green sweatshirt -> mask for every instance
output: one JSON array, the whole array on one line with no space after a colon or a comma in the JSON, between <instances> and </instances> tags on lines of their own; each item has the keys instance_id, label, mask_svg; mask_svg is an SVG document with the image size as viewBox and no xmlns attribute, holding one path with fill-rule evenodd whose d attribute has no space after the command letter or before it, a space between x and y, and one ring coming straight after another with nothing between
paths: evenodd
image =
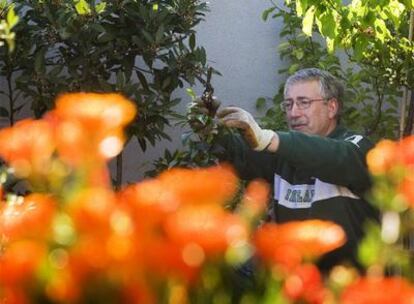
<instances>
[{"instance_id":1,"label":"green sweatshirt","mask_svg":"<svg viewBox=\"0 0 414 304\"><path fill-rule=\"evenodd\" d=\"M347 237L347 243L342 247L324 256L319 262L321 269L329 269L334 265L342 261L349 261L358 266L356 259L356 248L364 233L364 222L368 219L378 220L378 211L362 198L371 185L370 177L365 164L365 155L372 146L370 140L339 126L327 137L313 136L294 131L286 132L277 132L280 139L278 151L274 153L266 152L258 152L251 150L241 137L233 136L221 141L221 146L225 149L222 159L231 162L235 167L242 179L250 180L256 178L263 178L273 185L273 198L269 210L269 219L281 223L296 220L317 219L334 221L345 230Z\"/></svg>"}]
</instances>

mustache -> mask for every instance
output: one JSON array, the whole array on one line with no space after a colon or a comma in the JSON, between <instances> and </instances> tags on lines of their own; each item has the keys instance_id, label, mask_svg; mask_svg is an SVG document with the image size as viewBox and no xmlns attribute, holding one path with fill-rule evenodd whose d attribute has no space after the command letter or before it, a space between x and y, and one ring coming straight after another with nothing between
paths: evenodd
<instances>
[{"instance_id":1,"label":"mustache","mask_svg":"<svg viewBox=\"0 0 414 304\"><path fill-rule=\"evenodd\" d=\"M288 123L290 126L294 126L305 125L308 123L306 120L300 119L302 120L289 120Z\"/></svg>"}]
</instances>

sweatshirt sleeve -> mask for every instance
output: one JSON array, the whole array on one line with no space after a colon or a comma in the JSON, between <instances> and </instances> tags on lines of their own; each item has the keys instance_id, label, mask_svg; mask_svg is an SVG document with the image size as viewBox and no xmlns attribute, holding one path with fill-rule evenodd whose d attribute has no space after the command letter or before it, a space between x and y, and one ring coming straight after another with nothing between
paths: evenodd
<instances>
[{"instance_id":1,"label":"sweatshirt sleeve","mask_svg":"<svg viewBox=\"0 0 414 304\"><path fill-rule=\"evenodd\" d=\"M251 149L242 137L238 134L229 134L217 140L215 150L220 152L216 153L221 161L225 161L231 163L236 170L240 178L246 180L250 180L258 178L264 179L270 183L273 183L274 173L274 164L278 157L275 153L265 152L258 152Z\"/></svg>"},{"instance_id":2,"label":"sweatshirt sleeve","mask_svg":"<svg viewBox=\"0 0 414 304\"><path fill-rule=\"evenodd\" d=\"M278 151L276 153L281 158L292 166L300 170L304 170L314 177L323 181L348 187L352 191L359 193L366 191L371 185L369 173L367 169L365 160L366 154L372 146L371 142L365 137L358 135L344 136L340 138L333 138L308 135L299 132L291 131L289 132L277 132L280 140Z\"/></svg>"}]
</instances>

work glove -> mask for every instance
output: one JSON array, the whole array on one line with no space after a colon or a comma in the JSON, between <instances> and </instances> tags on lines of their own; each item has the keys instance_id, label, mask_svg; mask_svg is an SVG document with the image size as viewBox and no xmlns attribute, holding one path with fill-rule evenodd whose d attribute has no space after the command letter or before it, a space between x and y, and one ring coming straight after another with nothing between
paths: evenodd
<instances>
[{"instance_id":1,"label":"work glove","mask_svg":"<svg viewBox=\"0 0 414 304\"><path fill-rule=\"evenodd\" d=\"M268 147L272 139L275 134L274 131L266 129L261 129L250 113L238 107L229 106L223 109L217 113L217 117L218 117L221 123L228 127L233 128L237 128L241 130L245 138L253 150L257 151L262 151Z\"/></svg>"}]
</instances>

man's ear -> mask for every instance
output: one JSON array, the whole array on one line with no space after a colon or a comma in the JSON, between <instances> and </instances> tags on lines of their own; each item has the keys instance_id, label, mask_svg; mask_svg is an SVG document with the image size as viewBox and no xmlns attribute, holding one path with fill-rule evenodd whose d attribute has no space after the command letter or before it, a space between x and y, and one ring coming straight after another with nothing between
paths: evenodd
<instances>
[{"instance_id":1,"label":"man's ear","mask_svg":"<svg viewBox=\"0 0 414 304\"><path fill-rule=\"evenodd\" d=\"M334 118L337 116L339 109L339 103L337 99L336 98L332 98L328 100L328 102L329 118L333 119Z\"/></svg>"}]
</instances>

